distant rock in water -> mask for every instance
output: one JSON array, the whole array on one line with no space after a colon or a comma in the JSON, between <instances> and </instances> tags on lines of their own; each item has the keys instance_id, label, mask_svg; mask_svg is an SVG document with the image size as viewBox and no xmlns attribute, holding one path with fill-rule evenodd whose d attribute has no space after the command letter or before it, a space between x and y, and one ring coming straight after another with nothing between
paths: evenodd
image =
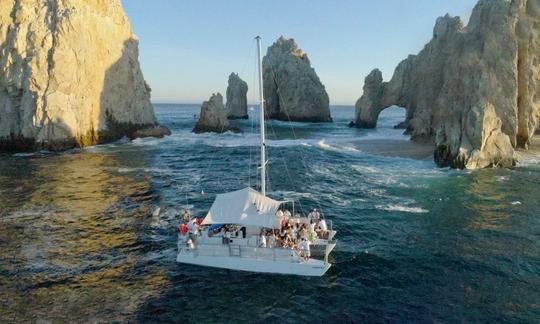
<instances>
[{"instance_id":1,"label":"distant rock in water","mask_svg":"<svg viewBox=\"0 0 540 324\"><path fill-rule=\"evenodd\" d=\"M413 140L430 139L437 145L433 158L439 166L474 169L495 166L509 167L516 163L514 148L528 146L539 123L540 113L540 0L481 0L476 6L466 27L459 17L444 16L438 19L433 34L433 38L418 55L409 57L398 65L390 82L383 82L381 72L375 69L366 79L363 95L356 104L356 127L375 128L380 111L394 104L407 109L406 126Z\"/></svg>"},{"instance_id":2,"label":"distant rock in water","mask_svg":"<svg viewBox=\"0 0 540 324\"><path fill-rule=\"evenodd\" d=\"M264 82L264 92L266 103L266 113L268 118L287 121L312 122L332 122L329 106L329 98L324 86L313 68L307 55L300 49L293 39L285 39L282 35L269 49L263 60Z\"/></svg>"},{"instance_id":3,"label":"distant rock in water","mask_svg":"<svg viewBox=\"0 0 540 324\"><path fill-rule=\"evenodd\" d=\"M247 83L240 78L236 73L231 73L228 80L228 85L226 95L227 100L226 105L227 117L230 119L248 119L247 104L247 95L248 87Z\"/></svg>"},{"instance_id":4,"label":"distant rock in water","mask_svg":"<svg viewBox=\"0 0 540 324\"><path fill-rule=\"evenodd\" d=\"M222 94L218 93L212 95L209 101L203 102L201 109L199 120L192 131L195 133L203 133L208 132L223 133L229 131L239 131L239 129L230 125L223 102Z\"/></svg>"},{"instance_id":5,"label":"distant rock in water","mask_svg":"<svg viewBox=\"0 0 540 324\"><path fill-rule=\"evenodd\" d=\"M142 138L150 137L163 138L163 137L171 135L171 131L167 128L159 125L155 125L155 126L140 129L131 134L130 137L131 139Z\"/></svg>"},{"instance_id":6,"label":"distant rock in water","mask_svg":"<svg viewBox=\"0 0 540 324\"><path fill-rule=\"evenodd\" d=\"M138 43L119 0L99 1L74 0L68 1L15 1L3 0L0 5L0 75L0 150L32 150L44 148L58 150L112 141L133 133L140 129L157 125L150 99L150 88L144 80L138 61Z\"/></svg>"}]
</instances>

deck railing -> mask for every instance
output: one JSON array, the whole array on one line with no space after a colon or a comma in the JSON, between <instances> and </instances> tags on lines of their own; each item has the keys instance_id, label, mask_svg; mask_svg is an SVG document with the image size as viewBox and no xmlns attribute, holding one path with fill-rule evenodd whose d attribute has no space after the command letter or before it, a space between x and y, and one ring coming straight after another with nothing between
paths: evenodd
<instances>
[{"instance_id":1,"label":"deck railing","mask_svg":"<svg viewBox=\"0 0 540 324\"><path fill-rule=\"evenodd\" d=\"M279 261L297 261L300 259L298 251L284 248L263 248L244 246L231 244L227 245L201 244L197 244L193 250L186 247L182 247L182 250L189 251L193 253L197 256L226 257L234 257L255 259Z\"/></svg>"}]
</instances>

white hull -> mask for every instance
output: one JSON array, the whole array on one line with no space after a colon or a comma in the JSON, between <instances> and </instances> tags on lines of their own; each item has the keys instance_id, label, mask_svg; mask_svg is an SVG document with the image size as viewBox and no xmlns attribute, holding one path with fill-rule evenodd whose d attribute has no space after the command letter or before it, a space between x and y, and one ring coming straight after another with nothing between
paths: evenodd
<instances>
[{"instance_id":1,"label":"white hull","mask_svg":"<svg viewBox=\"0 0 540 324\"><path fill-rule=\"evenodd\" d=\"M197 256L193 253L179 253L177 257L177 262L195 265L234 270L264 273L269 273L290 275L311 276L319 277L324 275L326 271L330 268L331 264L319 260L311 259L305 262L303 261L296 262L290 261L283 261L234 257L228 256Z\"/></svg>"}]
</instances>

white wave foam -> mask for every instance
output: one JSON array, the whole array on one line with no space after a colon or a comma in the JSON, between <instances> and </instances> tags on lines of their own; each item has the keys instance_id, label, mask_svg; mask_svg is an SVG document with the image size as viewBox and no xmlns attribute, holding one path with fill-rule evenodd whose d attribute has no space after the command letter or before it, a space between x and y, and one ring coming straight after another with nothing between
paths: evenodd
<instances>
[{"instance_id":1,"label":"white wave foam","mask_svg":"<svg viewBox=\"0 0 540 324\"><path fill-rule=\"evenodd\" d=\"M359 152L361 151L355 148L355 147L343 145L340 145L340 143L334 143L328 144L325 139L321 139L323 140L319 140L316 144L316 146L323 149L341 152Z\"/></svg>"},{"instance_id":2,"label":"white wave foam","mask_svg":"<svg viewBox=\"0 0 540 324\"><path fill-rule=\"evenodd\" d=\"M385 206L381 205L376 205L375 207L380 210L391 211L395 211L411 213L428 213L429 211L425 209L417 207L408 207L406 206L389 204Z\"/></svg>"},{"instance_id":3,"label":"white wave foam","mask_svg":"<svg viewBox=\"0 0 540 324\"><path fill-rule=\"evenodd\" d=\"M321 148L326 149L331 148L331 146L325 143L325 139L323 139L317 142L317 146L319 146Z\"/></svg>"},{"instance_id":4,"label":"white wave foam","mask_svg":"<svg viewBox=\"0 0 540 324\"><path fill-rule=\"evenodd\" d=\"M164 173L166 174L171 173L174 171L170 169L152 168L129 168L125 167L127 168L118 168L118 172L121 173L125 173L140 172L140 171L148 173Z\"/></svg>"},{"instance_id":5,"label":"white wave foam","mask_svg":"<svg viewBox=\"0 0 540 324\"><path fill-rule=\"evenodd\" d=\"M36 154L32 152L33 153L19 153L13 154L13 156L18 157L31 157L35 155L36 155Z\"/></svg>"},{"instance_id":6,"label":"white wave foam","mask_svg":"<svg viewBox=\"0 0 540 324\"><path fill-rule=\"evenodd\" d=\"M510 204L514 205L521 205L523 204L519 201L515 201Z\"/></svg>"}]
</instances>

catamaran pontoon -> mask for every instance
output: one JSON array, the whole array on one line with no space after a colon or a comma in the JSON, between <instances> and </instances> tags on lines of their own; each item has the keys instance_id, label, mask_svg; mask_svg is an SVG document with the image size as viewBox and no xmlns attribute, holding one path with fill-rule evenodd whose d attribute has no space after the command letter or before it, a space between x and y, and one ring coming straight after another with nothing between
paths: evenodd
<instances>
[{"instance_id":1,"label":"catamaran pontoon","mask_svg":"<svg viewBox=\"0 0 540 324\"><path fill-rule=\"evenodd\" d=\"M289 221L299 224L309 225L320 220L303 217L296 217L293 201L277 201L266 196L266 168L265 125L261 45L261 37L256 37L258 49L258 57L261 136L261 192L249 188L218 195L201 225L201 230L179 233L177 262L204 266L246 271L311 276L321 276L332 266L328 261L329 254L337 244L334 238L335 232L330 221L322 221L326 228L323 235L319 237L312 237L307 249L299 250L287 247L267 246L261 242L260 232L266 230L277 230L281 229L284 219L278 212L283 205L292 204L293 212ZM213 235L213 228L223 226L234 227L234 230L222 231Z\"/></svg>"}]
</instances>

